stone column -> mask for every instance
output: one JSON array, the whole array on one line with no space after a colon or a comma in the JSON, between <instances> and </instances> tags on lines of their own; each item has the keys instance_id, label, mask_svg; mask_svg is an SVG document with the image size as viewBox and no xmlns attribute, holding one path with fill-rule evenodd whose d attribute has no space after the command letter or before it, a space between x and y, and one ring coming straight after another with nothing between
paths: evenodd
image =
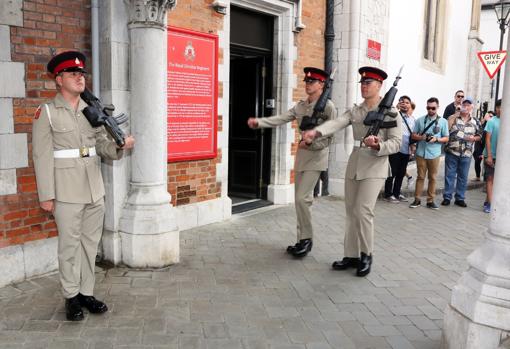
<instances>
[{"instance_id":1,"label":"stone column","mask_svg":"<svg viewBox=\"0 0 510 349\"><path fill-rule=\"evenodd\" d=\"M466 73L465 94L473 98L477 103L476 108L480 108L481 98L482 86L481 86L483 70L476 53L482 51L484 41L481 39L479 30L480 22L481 5L480 0L472 0L472 6L470 30L468 37L468 57Z\"/></svg>"},{"instance_id":2,"label":"stone column","mask_svg":"<svg viewBox=\"0 0 510 349\"><path fill-rule=\"evenodd\" d=\"M131 267L161 267L179 262L179 233L174 214L174 209L170 203L171 197L167 190L167 89L166 68L167 46L166 11L175 6L175 0L130 0L130 20L128 27L130 42L131 122L131 129L136 141L131 160L131 182L127 201L120 222L120 231L123 263Z\"/></svg>"},{"instance_id":3,"label":"stone column","mask_svg":"<svg viewBox=\"0 0 510 349\"><path fill-rule=\"evenodd\" d=\"M508 337L504 344L505 337L510 336L510 214L510 201L508 197L510 190L510 178L507 174L510 170L510 159L504 155L510 153L510 138L505 136L510 134L510 120L503 116L501 121L497 151L499 155L496 170L491 213L489 227L484 243L473 252L468 258L468 270L464 272L458 283L453 289L450 303L445 312L442 344L442 348L461 349L470 349L508 347ZM510 69L505 70L502 111L502 115L507 115L510 108Z\"/></svg>"}]
</instances>

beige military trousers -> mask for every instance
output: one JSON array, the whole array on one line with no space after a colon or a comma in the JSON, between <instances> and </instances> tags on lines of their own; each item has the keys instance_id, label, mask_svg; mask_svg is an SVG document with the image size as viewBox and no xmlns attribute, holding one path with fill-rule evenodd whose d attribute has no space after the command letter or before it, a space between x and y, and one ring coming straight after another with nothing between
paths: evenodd
<instances>
[{"instance_id":1,"label":"beige military trousers","mask_svg":"<svg viewBox=\"0 0 510 349\"><path fill-rule=\"evenodd\" d=\"M310 208L313 203L313 190L320 175L320 171L306 170L308 171L295 171L295 205L297 221L297 240L298 242L303 239L313 239L313 232L311 212Z\"/></svg>"},{"instance_id":2,"label":"beige military trousers","mask_svg":"<svg viewBox=\"0 0 510 349\"><path fill-rule=\"evenodd\" d=\"M349 179L345 179L345 199L346 221L346 229L344 241L344 257L359 257L361 252L363 252L369 255L373 252L375 206L378 195L386 179L376 179L365 179L361 180Z\"/></svg>"},{"instance_id":3,"label":"beige military trousers","mask_svg":"<svg viewBox=\"0 0 510 349\"><path fill-rule=\"evenodd\" d=\"M59 269L62 291L65 298L71 298L80 293L84 295L93 295L95 280L95 260L99 241L101 237L104 217L104 198L102 198L91 204L79 204L56 201L54 214L58 230L58 251Z\"/></svg>"}]
</instances>

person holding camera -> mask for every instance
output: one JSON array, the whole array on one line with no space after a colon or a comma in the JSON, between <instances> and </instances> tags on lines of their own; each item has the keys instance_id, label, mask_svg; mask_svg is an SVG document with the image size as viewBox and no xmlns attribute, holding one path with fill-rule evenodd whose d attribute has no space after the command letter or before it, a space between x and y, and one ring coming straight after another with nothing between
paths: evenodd
<instances>
[{"instance_id":1,"label":"person holding camera","mask_svg":"<svg viewBox=\"0 0 510 349\"><path fill-rule=\"evenodd\" d=\"M427 204L427 208L438 210L439 206L434 201L435 196L436 178L440 160L441 152L441 144L447 143L449 138L448 123L446 119L440 117L437 113L439 106L438 98L432 97L427 100L427 115L421 117L416 120L412 139L417 140L416 158L417 170L418 174L415 187L415 198L409 207L415 208L421 205L421 196L424 185L425 177L428 173Z\"/></svg>"},{"instance_id":2,"label":"person holding camera","mask_svg":"<svg viewBox=\"0 0 510 349\"><path fill-rule=\"evenodd\" d=\"M455 94L453 102L447 105L444 111L443 116L447 120L450 116L455 114L459 112L461 108L461 104L465 96L464 95L464 91L462 90L458 90Z\"/></svg>"},{"instance_id":3,"label":"person holding camera","mask_svg":"<svg viewBox=\"0 0 510 349\"><path fill-rule=\"evenodd\" d=\"M328 169L329 146L332 140L332 136L316 138L313 142L306 142L302 138L298 144L294 172L295 206L297 221L297 243L287 247L287 252L293 256L298 258L306 256L311 250L313 245L313 231L310 208L313 203L313 191L321 172ZM254 129L268 127L275 127L296 120L301 129L307 129L310 123L314 108L316 103L323 92L328 75L325 71L312 67L304 67L304 73L305 91L308 97L304 100L299 101L296 105L282 115L262 118L248 118L248 126ZM332 101L328 99L324 111L317 120L317 126L328 120L336 119L336 109Z\"/></svg>"},{"instance_id":4,"label":"person holding camera","mask_svg":"<svg viewBox=\"0 0 510 349\"><path fill-rule=\"evenodd\" d=\"M415 142L411 138L411 137L415 122L414 118L408 115L408 112L411 107L411 98L403 94L399 99L397 107L399 110L399 114L402 119L402 142L399 152L389 155L389 159L391 170L391 176L388 177L385 182L385 189L384 200L392 203L407 202L408 200L401 192L402 183L407 171L407 166L411 156L411 144Z\"/></svg>"},{"instance_id":5,"label":"person holding camera","mask_svg":"<svg viewBox=\"0 0 510 349\"><path fill-rule=\"evenodd\" d=\"M58 250L59 272L63 295L65 299L66 318L74 322L84 319L83 306L91 313L103 313L108 310L107 305L93 297L95 278L95 260L103 226L104 214L104 198L105 192L101 172L101 157L114 160L120 159L123 155L123 149L132 149L135 141L132 136L126 137L124 146L120 149L102 127L93 128L81 111L88 106L79 96L85 89L85 57L81 52L69 51L54 56L47 65L48 73L55 81L58 92L55 98L50 102L39 106L34 116L32 135L32 151L40 208L54 216L58 232Z\"/></svg>"}]
</instances>

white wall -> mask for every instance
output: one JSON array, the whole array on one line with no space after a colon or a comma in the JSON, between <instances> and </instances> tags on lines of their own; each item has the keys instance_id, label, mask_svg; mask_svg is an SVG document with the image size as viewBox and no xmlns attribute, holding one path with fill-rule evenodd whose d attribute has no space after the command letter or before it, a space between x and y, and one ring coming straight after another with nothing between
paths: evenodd
<instances>
[{"instance_id":1,"label":"white wall","mask_svg":"<svg viewBox=\"0 0 510 349\"><path fill-rule=\"evenodd\" d=\"M411 10L408 0L391 0L387 71L389 75L388 81L392 83L401 65L404 64L403 77L399 84L397 97L403 94L409 95L417 105L414 117L426 115L425 107L427 98L434 96L440 100L440 115L448 104L452 102L455 91L465 88L468 45L468 36L470 27L471 11L471 1L461 0L454 0L447 2L445 26L446 38L444 49L444 62L442 71L435 71L426 67L422 59L424 34L424 20L425 0L414 0ZM385 89L389 88L390 84L386 83Z\"/></svg>"},{"instance_id":2,"label":"white wall","mask_svg":"<svg viewBox=\"0 0 510 349\"><path fill-rule=\"evenodd\" d=\"M480 37L484 42L483 47L483 51L499 51L500 33L499 26L495 12L493 9L488 9L481 12L480 25ZM487 100L491 100L490 96L491 94L491 81L484 69L483 73L482 88L482 101ZM505 66L508 64L508 57L501 70L499 94L499 99L502 96L503 80ZM503 50L506 50L507 36L506 33L503 42ZM496 82L496 76L494 77L493 94L495 94ZM489 110L493 110L495 105L491 102L489 106Z\"/></svg>"}]
</instances>

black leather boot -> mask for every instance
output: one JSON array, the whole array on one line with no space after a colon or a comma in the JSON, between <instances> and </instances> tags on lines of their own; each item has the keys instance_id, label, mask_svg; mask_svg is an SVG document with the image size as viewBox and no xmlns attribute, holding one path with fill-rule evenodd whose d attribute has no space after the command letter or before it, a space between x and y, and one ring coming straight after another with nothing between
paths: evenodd
<instances>
[{"instance_id":1,"label":"black leather boot","mask_svg":"<svg viewBox=\"0 0 510 349\"><path fill-rule=\"evenodd\" d=\"M108 311L108 308L105 303L102 302L96 299L92 296L86 296L79 293L78 296L79 302L81 306L86 308L90 313L99 314Z\"/></svg>"},{"instance_id":2,"label":"black leather boot","mask_svg":"<svg viewBox=\"0 0 510 349\"><path fill-rule=\"evenodd\" d=\"M295 257L302 258L300 257L304 257L311 251L313 244L313 243L311 239L302 239L290 253Z\"/></svg>"},{"instance_id":3,"label":"black leather boot","mask_svg":"<svg viewBox=\"0 0 510 349\"><path fill-rule=\"evenodd\" d=\"M356 275L360 277L368 275L370 273L372 261L372 255L368 255L363 252L361 252L360 261L358 266L357 269Z\"/></svg>"},{"instance_id":4,"label":"black leather boot","mask_svg":"<svg viewBox=\"0 0 510 349\"><path fill-rule=\"evenodd\" d=\"M80 321L84 319L84 315L79 301L78 296L76 296L65 300L66 318L71 321Z\"/></svg>"},{"instance_id":5,"label":"black leather boot","mask_svg":"<svg viewBox=\"0 0 510 349\"><path fill-rule=\"evenodd\" d=\"M332 268L335 270L345 270L349 268L357 268L359 263L359 258L351 257L344 257L343 259L338 261L334 261L332 264Z\"/></svg>"},{"instance_id":6,"label":"black leather boot","mask_svg":"<svg viewBox=\"0 0 510 349\"><path fill-rule=\"evenodd\" d=\"M295 250L300 248L300 242L298 242L294 245L290 245L288 246L286 251L288 252L286 253L292 254Z\"/></svg>"}]
</instances>

